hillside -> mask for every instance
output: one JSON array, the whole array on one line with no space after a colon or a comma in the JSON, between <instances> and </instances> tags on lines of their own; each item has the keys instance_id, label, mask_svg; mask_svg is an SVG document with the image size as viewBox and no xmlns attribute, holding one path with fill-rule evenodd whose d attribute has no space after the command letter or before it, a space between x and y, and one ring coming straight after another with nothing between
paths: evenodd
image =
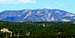
<instances>
[{"instance_id":1,"label":"hillside","mask_svg":"<svg viewBox=\"0 0 75 38\"><path fill-rule=\"evenodd\" d=\"M44 22L57 21L63 21L67 22L71 21L75 21L75 14L70 13L63 10L55 9L33 9L35 10L29 9L25 9L23 10L7 10L0 13L0 20L14 22L32 22L30 21L35 22L43 22L44 20Z\"/></svg>"}]
</instances>

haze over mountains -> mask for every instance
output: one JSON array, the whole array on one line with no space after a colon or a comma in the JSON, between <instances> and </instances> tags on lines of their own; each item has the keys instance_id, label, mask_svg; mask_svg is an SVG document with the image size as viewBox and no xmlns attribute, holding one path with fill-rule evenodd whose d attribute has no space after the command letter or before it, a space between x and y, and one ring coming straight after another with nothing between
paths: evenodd
<instances>
[{"instance_id":1,"label":"haze over mountains","mask_svg":"<svg viewBox=\"0 0 75 38\"><path fill-rule=\"evenodd\" d=\"M32 9L28 10L30 9L25 9L21 10L7 10L0 13L0 20L3 21L17 22L30 22L28 21L37 22L43 22L44 20L44 22L57 21L65 21L66 22L71 21L75 21L75 14L70 13L63 10L55 9L38 9L30 10Z\"/></svg>"}]
</instances>

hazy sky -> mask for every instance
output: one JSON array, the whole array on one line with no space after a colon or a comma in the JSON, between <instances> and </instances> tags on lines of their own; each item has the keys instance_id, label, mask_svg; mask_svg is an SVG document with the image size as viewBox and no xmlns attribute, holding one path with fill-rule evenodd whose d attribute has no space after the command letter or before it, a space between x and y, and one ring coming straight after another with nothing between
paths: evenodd
<instances>
[{"instance_id":1,"label":"hazy sky","mask_svg":"<svg viewBox=\"0 0 75 38\"><path fill-rule=\"evenodd\" d=\"M7 10L15 10L28 9L37 9L46 8L55 9L59 9L67 11L73 13L75 13L75 0L0 0L0 11Z\"/></svg>"}]
</instances>

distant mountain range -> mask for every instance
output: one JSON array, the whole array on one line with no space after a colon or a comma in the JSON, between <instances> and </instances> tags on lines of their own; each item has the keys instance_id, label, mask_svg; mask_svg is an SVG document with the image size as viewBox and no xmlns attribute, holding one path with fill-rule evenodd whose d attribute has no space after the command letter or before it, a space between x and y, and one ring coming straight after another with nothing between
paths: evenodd
<instances>
[{"instance_id":1,"label":"distant mountain range","mask_svg":"<svg viewBox=\"0 0 75 38\"><path fill-rule=\"evenodd\" d=\"M75 21L75 14L70 13L62 10L56 9L33 9L35 10L28 9L24 9L22 10L7 10L0 13L0 20L3 21L17 22L44 22L57 21L65 21L66 22L71 21Z\"/></svg>"}]
</instances>

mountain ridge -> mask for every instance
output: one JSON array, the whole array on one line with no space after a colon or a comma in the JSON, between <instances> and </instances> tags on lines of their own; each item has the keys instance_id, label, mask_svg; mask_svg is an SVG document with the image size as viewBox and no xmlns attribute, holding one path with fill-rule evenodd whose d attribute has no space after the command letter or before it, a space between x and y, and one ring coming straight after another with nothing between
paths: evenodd
<instances>
[{"instance_id":1,"label":"mountain ridge","mask_svg":"<svg viewBox=\"0 0 75 38\"><path fill-rule=\"evenodd\" d=\"M7 10L0 13L0 20L8 21L15 22L27 22L32 21L33 22L37 22L48 21L46 22L55 21L67 21L65 22L70 21L74 21L75 19L75 14L70 13L63 10L57 9L37 9L31 10L33 9L26 9L28 10L24 9L22 10L8 10L7 12Z\"/></svg>"}]
</instances>

